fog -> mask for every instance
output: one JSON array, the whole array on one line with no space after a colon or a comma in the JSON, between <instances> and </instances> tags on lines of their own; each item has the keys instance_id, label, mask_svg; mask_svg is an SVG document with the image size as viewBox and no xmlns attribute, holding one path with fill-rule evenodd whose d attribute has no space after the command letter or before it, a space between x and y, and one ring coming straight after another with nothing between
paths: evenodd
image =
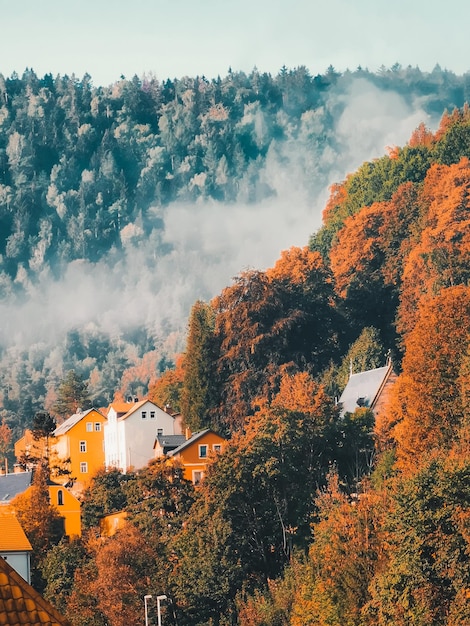
<instances>
[{"instance_id":1,"label":"fog","mask_svg":"<svg viewBox=\"0 0 470 626\"><path fill-rule=\"evenodd\" d=\"M389 145L404 145L415 128L424 121L431 129L438 121L429 119L419 101L410 106L397 94L382 92L364 80L355 80L348 93L335 96L346 105L335 131L335 146L315 144L315 152L309 152L309 138L299 144L288 140L282 143L272 142L260 179L273 191L271 196L257 203L240 202L228 205L212 202L151 207L145 217L146 224L157 223L157 219L163 219L164 229L147 227L145 236L141 224L129 224L122 232L123 253L112 254L94 265L86 261L71 262L59 280L53 280L47 268L33 284L25 283L25 300L0 303L1 328L0 341L5 346L26 347L37 342L49 344L60 342L69 329L90 325L115 337L131 327L145 327L155 341L163 341L173 332L183 337L190 308L196 299L209 300L229 284L234 276L248 268L264 269L273 265L284 248L307 245L310 236L321 226L321 215L332 183L341 181L364 161L382 156ZM303 121L312 134L317 123L313 115Z\"/></svg>"}]
</instances>

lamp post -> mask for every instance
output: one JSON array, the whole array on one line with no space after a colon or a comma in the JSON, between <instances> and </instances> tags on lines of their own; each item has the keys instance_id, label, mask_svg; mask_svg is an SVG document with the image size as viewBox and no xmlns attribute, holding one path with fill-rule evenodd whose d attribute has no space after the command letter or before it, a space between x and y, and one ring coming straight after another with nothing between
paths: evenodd
<instances>
[{"instance_id":1,"label":"lamp post","mask_svg":"<svg viewBox=\"0 0 470 626\"><path fill-rule=\"evenodd\" d=\"M165 595L158 595L157 598L157 622L158 626L161 626L161 617L160 602L167 599L167 596Z\"/></svg>"},{"instance_id":2,"label":"lamp post","mask_svg":"<svg viewBox=\"0 0 470 626\"><path fill-rule=\"evenodd\" d=\"M148 608L147 604L148 600L152 599L152 595L145 595L144 598L145 617L145 626L148 626Z\"/></svg>"}]
</instances>

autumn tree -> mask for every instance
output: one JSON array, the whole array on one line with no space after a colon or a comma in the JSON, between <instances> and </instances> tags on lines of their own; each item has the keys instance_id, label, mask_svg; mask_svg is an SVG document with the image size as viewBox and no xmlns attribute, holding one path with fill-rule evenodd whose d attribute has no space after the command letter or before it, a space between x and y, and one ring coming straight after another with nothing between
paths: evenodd
<instances>
[{"instance_id":1,"label":"autumn tree","mask_svg":"<svg viewBox=\"0 0 470 626\"><path fill-rule=\"evenodd\" d=\"M181 398L184 380L185 371L184 366L184 357L181 355L176 358L174 369L168 369L161 374L154 383L149 386L148 399L161 407L168 405L173 409L179 412L181 411Z\"/></svg>"},{"instance_id":2,"label":"autumn tree","mask_svg":"<svg viewBox=\"0 0 470 626\"><path fill-rule=\"evenodd\" d=\"M0 426L0 460L3 459L5 460L5 465L7 465L7 456L11 449L12 431L6 422L4 417ZM7 473L7 466L4 471Z\"/></svg>"},{"instance_id":3,"label":"autumn tree","mask_svg":"<svg viewBox=\"0 0 470 626\"><path fill-rule=\"evenodd\" d=\"M470 570L468 555L470 535L469 531L470 481L468 459L443 458L436 455L430 455L419 471L409 478L397 478L391 490L392 504L386 516L387 540L384 546L387 550L387 561L383 568L378 569L370 585L371 598L364 608L364 625L383 626L393 623L399 626L417 625L455 626L466 624L470 617L468 594L470 586Z\"/></svg>"},{"instance_id":4,"label":"autumn tree","mask_svg":"<svg viewBox=\"0 0 470 626\"><path fill-rule=\"evenodd\" d=\"M41 462L35 469L31 487L25 492L16 496L11 503L26 534L33 548L32 571L32 578L36 589L42 589L43 583L40 571L41 565L49 549L59 542L64 533L64 519L60 516L58 510L50 502L48 485L49 473L47 463Z\"/></svg>"},{"instance_id":5,"label":"autumn tree","mask_svg":"<svg viewBox=\"0 0 470 626\"><path fill-rule=\"evenodd\" d=\"M331 281L320 255L305 248L299 249L294 248L285 252L272 269L266 272L252 271L241 274L236 280L234 285L225 289L214 301L216 312L216 324L215 333L218 346L217 375L221 382L221 398L218 410L224 420L230 420L232 428L239 428L245 418L253 413L253 400L264 395L269 401L278 388L281 369L285 366L319 373L338 349L337 312L333 307Z\"/></svg>"},{"instance_id":6,"label":"autumn tree","mask_svg":"<svg viewBox=\"0 0 470 626\"><path fill-rule=\"evenodd\" d=\"M423 217L419 234L403 265L403 285L400 297L400 307L398 313L398 329L403 334L413 328L420 298L436 296L442 288L468 284L470 275L467 261L470 249L470 219L469 215L470 163L468 158L462 158L458 163L448 166L434 164L428 171L420 196L421 209Z\"/></svg>"},{"instance_id":7,"label":"autumn tree","mask_svg":"<svg viewBox=\"0 0 470 626\"><path fill-rule=\"evenodd\" d=\"M391 404L388 411L393 436L397 443L398 460L403 468L415 469L418 460L433 449L450 449L458 433L463 417L463 407L459 384L459 372L468 348L468 328L470 321L470 288L465 286L444 288L436 298L422 301L418 310L416 324L405 338L405 355L403 361L403 371L392 391Z\"/></svg>"}]
</instances>

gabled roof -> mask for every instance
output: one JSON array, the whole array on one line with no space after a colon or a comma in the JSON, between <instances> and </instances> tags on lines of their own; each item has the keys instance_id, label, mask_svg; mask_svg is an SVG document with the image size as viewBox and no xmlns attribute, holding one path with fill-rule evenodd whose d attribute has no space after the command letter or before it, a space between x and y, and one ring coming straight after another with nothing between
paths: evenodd
<instances>
[{"instance_id":1,"label":"gabled roof","mask_svg":"<svg viewBox=\"0 0 470 626\"><path fill-rule=\"evenodd\" d=\"M108 414L110 409L113 408L117 415L121 415L126 413L131 409L134 404L136 404L135 402L115 401L108 405L108 406L106 410L105 409L106 415Z\"/></svg>"},{"instance_id":2,"label":"gabled roof","mask_svg":"<svg viewBox=\"0 0 470 626\"><path fill-rule=\"evenodd\" d=\"M186 440L179 446L173 450L168 453L168 456L173 456L179 453L209 432L215 432L210 429L206 429L204 430L193 434L190 438Z\"/></svg>"},{"instance_id":3,"label":"gabled roof","mask_svg":"<svg viewBox=\"0 0 470 626\"><path fill-rule=\"evenodd\" d=\"M31 484L33 474L31 470L26 472L21 472L3 475L0 475L0 503L7 503L17 495L24 492Z\"/></svg>"},{"instance_id":4,"label":"gabled roof","mask_svg":"<svg viewBox=\"0 0 470 626\"><path fill-rule=\"evenodd\" d=\"M0 552L28 552L32 551L32 547L23 530L13 510L8 507L0 507Z\"/></svg>"},{"instance_id":5,"label":"gabled roof","mask_svg":"<svg viewBox=\"0 0 470 626\"><path fill-rule=\"evenodd\" d=\"M71 626L69 622L48 602L25 581L4 559L0 557L0 610L1 624L13 626Z\"/></svg>"},{"instance_id":6,"label":"gabled roof","mask_svg":"<svg viewBox=\"0 0 470 626\"><path fill-rule=\"evenodd\" d=\"M76 413L70 417L64 422L55 429L52 435L56 437L66 433L74 426L78 423L85 417L92 412L96 412L105 417L96 408L92 408L85 411Z\"/></svg>"},{"instance_id":7,"label":"gabled roof","mask_svg":"<svg viewBox=\"0 0 470 626\"><path fill-rule=\"evenodd\" d=\"M352 412L361 407L373 408L379 394L392 370L392 365L391 363L386 366L351 375L347 384L339 400L341 407L341 416L348 412Z\"/></svg>"},{"instance_id":8,"label":"gabled roof","mask_svg":"<svg viewBox=\"0 0 470 626\"><path fill-rule=\"evenodd\" d=\"M161 448L168 451L176 448L182 445L186 441L186 437L183 435L157 435L156 440L154 446L154 448L157 441Z\"/></svg>"}]
</instances>

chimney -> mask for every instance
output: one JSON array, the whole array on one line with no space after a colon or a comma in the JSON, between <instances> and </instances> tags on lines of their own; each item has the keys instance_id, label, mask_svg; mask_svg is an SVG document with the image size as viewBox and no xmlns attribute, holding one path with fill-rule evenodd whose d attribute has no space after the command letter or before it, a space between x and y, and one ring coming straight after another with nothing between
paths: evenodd
<instances>
[{"instance_id":1,"label":"chimney","mask_svg":"<svg viewBox=\"0 0 470 626\"><path fill-rule=\"evenodd\" d=\"M188 440L190 439L192 435L191 431L187 426L185 429L185 439Z\"/></svg>"}]
</instances>

